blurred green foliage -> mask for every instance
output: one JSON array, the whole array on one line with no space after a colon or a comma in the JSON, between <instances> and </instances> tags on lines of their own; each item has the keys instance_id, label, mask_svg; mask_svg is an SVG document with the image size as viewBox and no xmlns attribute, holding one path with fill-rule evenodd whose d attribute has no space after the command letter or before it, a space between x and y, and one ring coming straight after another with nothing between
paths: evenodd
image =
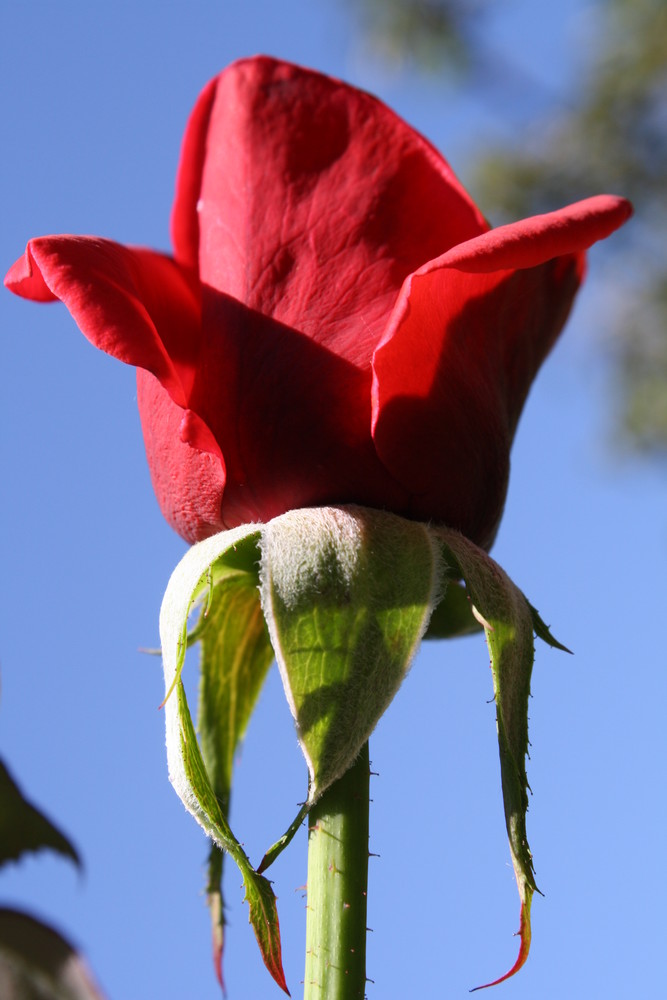
<instances>
[{"instance_id":1,"label":"blurred green foliage","mask_svg":"<svg viewBox=\"0 0 667 1000\"><path fill-rule=\"evenodd\" d=\"M470 70L475 54L475 47L471 33L475 17L487 4L489 0L360 0L350 0L361 18L366 37L375 53L393 65L414 67L437 72L444 66L459 72Z\"/></svg>"},{"instance_id":2,"label":"blurred green foliage","mask_svg":"<svg viewBox=\"0 0 667 1000\"><path fill-rule=\"evenodd\" d=\"M479 203L495 224L546 211L600 192L622 194L635 202L636 218L610 241L603 252L613 256L613 301L602 321L605 349L613 363L618 405L618 441L641 450L667 453L667 119L667 3L663 0L600 0L582 7L587 30L576 53L576 75L564 75L558 94L537 88L540 111L520 127L520 135L489 148L480 147L471 186ZM493 86L495 99L506 78L507 104L520 100L505 70L512 65L512 53L496 50L489 4L481 0L361 0L361 16L376 52L430 72L432 84L440 83L444 74L458 73L461 84L484 101L485 87Z\"/></svg>"}]
</instances>

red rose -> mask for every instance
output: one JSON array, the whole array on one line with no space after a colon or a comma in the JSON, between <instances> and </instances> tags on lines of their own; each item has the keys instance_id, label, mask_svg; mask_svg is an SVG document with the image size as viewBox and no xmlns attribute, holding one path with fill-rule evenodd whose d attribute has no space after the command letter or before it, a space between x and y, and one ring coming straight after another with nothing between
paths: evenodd
<instances>
[{"instance_id":1,"label":"red rose","mask_svg":"<svg viewBox=\"0 0 667 1000\"><path fill-rule=\"evenodd\" d=\"M501 515L507 486L510 445L530 384L563 325L584 272L584 250L622 224L631 212L628 202L609 196L595 197L561 210L492 231L437 150L372 96L313 72L262 57L237 62L210 82L198 100L185 135L172 220L174 258L90 237L54 236L33 239L5 279L9 289L32 300L62 299L85 335L102 350L138 368L139 407L153 483L164 514L182 536L192 542L242 522L265 521L295 507L352 502L454 527L482 547L491 543Z\"/></svg>"}]
</instances>

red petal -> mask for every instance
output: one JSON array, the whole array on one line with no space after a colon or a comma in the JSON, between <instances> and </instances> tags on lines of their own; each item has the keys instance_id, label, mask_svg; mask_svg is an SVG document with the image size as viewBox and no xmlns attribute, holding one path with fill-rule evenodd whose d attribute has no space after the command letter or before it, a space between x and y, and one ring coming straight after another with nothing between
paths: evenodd
<instances>
[{"instance_id":1,"label":"red petal","mask_svg":"<svg viewBox=\"0 0 667 1000\"><path fill-rule=\"evenodd\" d=\"M192 407L211 430L224 456L227 474L222 518L227 526L268 519L293 508L327 503L352 502L400 510L408 494L394 483L377 456L370 435L371 407L371 375L296 331L254 311L228 297L204 289L204 339L197 381L193 390ZM199 447L207 447L194 430L187 440Z\"/></svg>"},{"instance_id":2,"label":"red petal","mask_svg":"<svg viewBox=\"0 0 667 1000\"><path fill-rule=\"evenodd\" d=\"M391 474L412 493L410 511L414 517L436 519L460 530L479 545L488 546L493 538L505 498L511 441L530 384L563 325L584 270L583 250L594 240L610 233L628 217L628 203L604 196L482 235L427 264L406 281L385 335L374 356L373 434L378 454ZM568 255L550 259L562 251Z\"/></svg>"},{"instance_id":3,"label":"red petal","mask_svg":"<svg viewBox=\"0 0 667 1000\"><path fill-rule=\"evenodd\" d=\"M207 99L196 111L197 122L184 151L183 177L196 176L203 161L200 197L200 274L202 282L307 335L355 364L366 366L404 278L425 261L484 231L487 225L440 155L426 141L372 96L315 73L264 57L237 62L219 76L209 118ZM185 199L191 206L195 197L191 191Z\"/></svg>"},{"instance_id":4,"label":"red petal","mask_svg":"<svg viewBox=\"0 0 667 1000\"><path fill-rule=\"evenodd\" d=\"M31 251L31 244L29 243L26 248L25 255L18 259L11 267L5 276L4 283L7 288L18 296L38 302L50 302L57 301L58 297L51 290L46 283L39 269L34 269Z\"/></svg>"},{"instance_id":5,"label":"red petal","mask_svg":"<svg viewBox=\"0 0 667 1000\"><path fill-rule=\"evenodd\" d=\"M171 234L176 259L187 267L197 269L199 256L199 220L197 207L201 190L201 182L207 151L206 139L211 111L218 80L214 79L202 91L188 121L181 149L181 155L176 183L176 191L171 220Z\"/></svg>"},{"instance_id":6,"label":"red petal","mask_svg":"<svg viewBox=\"0 0 667 1000\"><path fill-rule=\"evenodd\" d=\"M446 266L477 273L501 270L533 267L553 258L586 250L596 242L607 237L627 221L632 214L632 205L623 198L606 195L599 195L573 204L561 210L533 217L492 230L451 249L438 260L433 260L422 269L422 274L439 267Z\"/></svg>"},{"instance_id":7,"label":"red petal","mask_svg":"<svg viewBox=\"0 0 667 1000\"><path fill-rule=\"evenodd\" d=\"M178 404L186 405L193 381L198 358L200 334L200 307L191 276L166 256L147 250L127 247L94 237L53 236L30 240L24 256L15 263L5 278L6 286L18 295L41 301L57 298L64 302L83 333L95 346L126 363L144 368L156 375Z\"/></svg>"},{"instance_id":8,"label":"red petal","mask_svg":"<svg viewBox=\"0 0 667 1000\"><path fill-rule=\"evenodd\" d=\"M225 482L224 466L219 457L201 451L182 440L181 429L186 411L176 405L157 379L140 368L137 372L138 403L147 456L154 490L165 518L186 541L193 543L222 530L225 526L221 517L221 505Z\"/></svg>"}]
</instances>

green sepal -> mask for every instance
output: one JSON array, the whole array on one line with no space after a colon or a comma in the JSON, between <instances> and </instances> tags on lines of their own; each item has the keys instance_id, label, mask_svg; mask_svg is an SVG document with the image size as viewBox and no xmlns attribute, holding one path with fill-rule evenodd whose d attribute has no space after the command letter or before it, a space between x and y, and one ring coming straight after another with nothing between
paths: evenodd
<instances>
[{"instance_id":1,"label":"green sepal","mask_svg":"<svg viewBox=\"0 0 667 1000\"><path fill-rule=\"evenodd\" d=\"M351 766L401 684L421 640L436 599L436 583L439 578L439 552L427 526L380 511L351 506L293 510L269 522L262 533L260 578L262 605L287 698L296 723L298 739L310 770L309 800L310 805Z\"/></svg>"},{"instance_id":2,"label":"green sepal","mask_svg":"<svg viewBox=\"0 0 667 1000\"><path fill-rule=\"evenodd\" d=\"M215 586L210 607L201 636L200 681L198 727L204 761L215 792L224 809L228 807L234 758L239 741L243 738L251 714L273 658L273 652L262 613L256 577L244 572L227 577Z\"/></svg>"},{"instance_id":3,"label":"green sepal","mask_svg":"<svg viewBox=\"0 0 667 1000\"><path fill-rule=\"evenodd\" d=\"M456 580L448 582L443 579L443 584L446 588L443 596L434 610L424 637L426 639L447 639L461 637L482 631L482 625L474 616L469 596L466 589Z\"/></svg>"},{"instance_id":4,"label":"green sepal","mask_svg":"<svg viewBox=\"0 0 667 1000\"><path fill-rule=\"evenodd\" d=\"M21 791L4 764L0 760L0 866L8 862L18 860L24 853L37 851L43 849L51 849L70 859L80 868L81 862L78 853L67 837L59 830L38 809L25 799Z\"/></svg>"},{"instance_id":5,"label":"green sepal","mask_svg":"<svg viewBox=\"0 0 667 1000\"><path fill-rule=\"evenodd\" d=\"M489 985L495 985L517 972L527 959L531 939L530 912L533 893L537 890L534 878L532 858L526 835L526 815L528 804L528 785L525 763L528 747L528 705L534 653L534 630L549 643L561 648L525 597L493 559L456 531L440 528L432 530L442 544L444 562L448 576L465 581L475 617L483 625L490 654L494 688L505 818L511 854L521 902L520 936L521 942L518 958L509 972Z\"/></svg>"},{"instance_id":6,"label":"green sepal","mask_svg":"<svg viewBox=\"0 0 667 1000\"><path fill-rule=\"evenodd\" d=\"M257 872L261 873L268 869L276 859L291 842L300 827L303 823L310 809L311 804L309 799L301 805L296 816L286 831L265 853L257 868Z\"/></svg>"},{"instance_id":7,"label":"green sepal","mask_svg":"<svg viewBox=\"0 0 667 1000\"><path fill-rule=\"evenodd\" d=\"M256 572L240 569L223 577L213 588L207 616L202 611L198 625L200 641L200 677L198 729L203 759L211 785L224 815L228 818L234 758L239 742L242 738L273 658L273 654L261 609ZM221 884L224 855L213 845L209 856L207 894L212 924L214 963L219 981L223 985L222 958L224 942L224 903Z\"/></svg>"},{"instance_id":8,"label":"green sepal","mask_svg":"<svg viewBox=\"0 0 667 1000\"><path fill-rule=\"evenodd\" d=\"M538 612L533 606L529 604L535 635L551 647L567 653L571 655L572 651L567 647L558 641L551 633L550 629L544 622Z\"/></svg>"},{"instance_id":9,"label":"green sepal","mask_svg":"<svg viewBox=\"0 0 667 1000\"><path fill-rule=\"evenodd\" d=\"M276 982L288 993L281 962L280 937L275 899L269 882L254 870L228 824L228 812L234 751L243 733L273 655L259 605L257 566L260 526L248 525L215 535L190 549L172 574L161 608L160 631L166 688L165 707L169 777L181 800L218 847L231 855L242 872L250 918L265 963ZM180 676L188 643L188 621L193 606L201 601L203 605L195 632L202 645L200 704L201 750L197 740ZM209 858L208 893L213 926L214 956L218 977L222 981L221 962L224 920L220 878L222 872L221 855L213 850Z\"/></svg>"},{"instance_id":10,"label":"green sepal","mask_svg":"<svg viewBox=\"0 0 667 1000\"><path fill-rule=\"evenodd\" d=\"M222 888L222 881L225 852L215 843L211 841L207 865L206 897L211 923L211 934L214 970L223 994L226 993L223 972L223 956L225 940L225 929L226 923L224 909L224 900Z\"/></svg>"},{"instance_id":11,"label":"green sepal","mask_svg":"<svg viewBox=\"0 0 667 1000\"><path fill-rule=\"evenodd\" d=\"M268 880L256 872L240 844L234 836L212 788L209 780L191 719L183 686L179 680L177 690L180 729L180 742L184 773L198 806L198 820L218 846L228 852L236 863L242 875L245 891L245 898L249 906L249 920L255 933L265 965L277 984L289 995L282 966L280 932L275 896Z\"/></svg>"}]
</instances>

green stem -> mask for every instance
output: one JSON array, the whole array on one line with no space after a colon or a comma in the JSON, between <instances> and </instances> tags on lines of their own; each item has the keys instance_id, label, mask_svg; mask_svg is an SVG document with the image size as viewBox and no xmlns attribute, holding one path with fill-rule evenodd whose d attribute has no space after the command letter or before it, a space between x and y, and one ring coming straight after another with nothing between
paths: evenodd
<instances>
[{"instance_id":1,"label":"green stem","mask_svg":"<svg viewBox=\"0 0 667 1000\"><path fill-rule=\"evenodd\" d=\"M364 1000L366 981L367 890L369 821L369 751L366 743L353 767L327 790L311 809L309 816L306 950L304 1000Z\"/></svg>"}]
</instances>

